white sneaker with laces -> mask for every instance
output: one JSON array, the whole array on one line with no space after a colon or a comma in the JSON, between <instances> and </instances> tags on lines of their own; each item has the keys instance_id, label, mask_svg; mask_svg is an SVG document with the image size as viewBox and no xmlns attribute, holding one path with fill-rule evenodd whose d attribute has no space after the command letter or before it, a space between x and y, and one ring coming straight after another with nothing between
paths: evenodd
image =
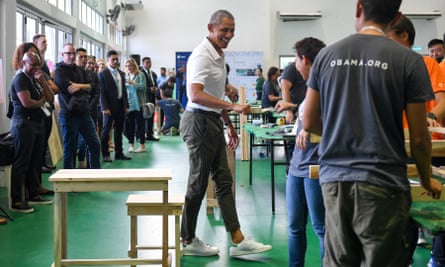
<instances>
[{"instance_id":1,"label":"white sneaker with laces","mask_svg":"<svg viewBox=\"0 0 445 267\"><path fill-rule=\"evenodd\" d=\"M190 256L213 256L218 254L220 250L216 247L212 246L208 244L204 244L201 240L195 237L190 244L187 244L183 243L183 247L182 249L183 255Z\"/></svg>"},{"instance_id":2,"label":"white sneaker with laces","mask_svg":"<svg viewBox=\"0 0 445 267\"><path fill-rule=\"evenodd\" d=\"M239 256L251 254L260 253L271 250L273 246L269 245L266 245L262 243L254 241L252 238L248 237L238 244L232 244L235 246L230 247L230 256L234 257L235 256Z\"/></svg>"}]
</instances>

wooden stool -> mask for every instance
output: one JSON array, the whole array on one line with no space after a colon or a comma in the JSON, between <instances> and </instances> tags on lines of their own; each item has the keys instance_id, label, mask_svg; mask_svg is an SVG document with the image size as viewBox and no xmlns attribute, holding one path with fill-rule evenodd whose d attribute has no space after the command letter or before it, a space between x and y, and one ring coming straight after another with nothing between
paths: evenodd
<instances>
[{"instance_id":1,"label":"wooden stool","mask_svg":"<svg viewBox=\"0 0 445 267\"><path fill-rule=\"evenodd\" d=\"M131 258L137 258L137 250L144 249L161 249L163 246L148 246L138 245L137 222L137 216L162 215L163 211L162 196L158 195L148 195L139 194L135 195L129 195L126 202L128 214L130 217L130 247L127 255ZM170 249L175 249L175 253L176 267L180 267L180 258L182 254L180 246L180 233L179 218L182 213L184 202L184 195L169 195L167 213L175 216L175 246L169 246ZM166 224L162 227L168 227Z\"/></svg>"}]
</instances>

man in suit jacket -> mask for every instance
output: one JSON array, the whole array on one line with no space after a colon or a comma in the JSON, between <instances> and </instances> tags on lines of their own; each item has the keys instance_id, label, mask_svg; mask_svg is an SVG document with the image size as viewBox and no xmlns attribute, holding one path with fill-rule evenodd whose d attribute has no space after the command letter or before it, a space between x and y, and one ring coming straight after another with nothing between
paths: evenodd
<instances>
[{"instance_id":1,"label":"man in suit jacket","mask_svg":"<svg viewBox=\"0 0 445 267\"><path fill-rule=\"evenodd\" d=\"M145 76L147 89L146 90L146 97L147 101L151 103L156 104L157 80L157 76L155 72L151 71L151 65L152 65L150 57L144 57L142 62L143 64L140 69L141 69ZM159 138L155 137L153 133L153 127L154 115L150 119L146 119L145 124L146 140L153 141L159 141Z\"/></svg>"},{"instance_id":2,"label":"man in suit jacket","mask_svg":"<svg viewBox=\"0 0 445 267\"><path fill-rule=\"evenodd\" d=\"M101 137L101 143L103 158L105 162L111 162L108 142L110 133L114 121L114 133L115 155L115 160L130 160L131 158L123 154L122 141L122 134L124 126L125 117L129 109L126 89L125 84L125 74L119 70L119 60L118 53L114 50L107 51L107 60L108 66L103 71L98 74L99 81L100 95L101 110L103 114L103 127Z\"/></svg>"}]
</instances>

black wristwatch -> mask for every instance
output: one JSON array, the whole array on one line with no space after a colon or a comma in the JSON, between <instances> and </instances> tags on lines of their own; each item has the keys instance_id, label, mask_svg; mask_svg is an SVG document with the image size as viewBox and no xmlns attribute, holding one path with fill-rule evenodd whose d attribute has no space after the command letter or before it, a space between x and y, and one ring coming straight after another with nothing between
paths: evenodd
<instances>
[{"instance_id":1,"label":"black wristwatch","mask_svg":"<svg viewBox=\"0 0 445 267\"><path fill-rule=\"evenodd\" d=\"M426 117L434 120L437 121L437 118L435 114L431 112L428 112L426 116L428 116Z\"/></svg>"}]
</instances>

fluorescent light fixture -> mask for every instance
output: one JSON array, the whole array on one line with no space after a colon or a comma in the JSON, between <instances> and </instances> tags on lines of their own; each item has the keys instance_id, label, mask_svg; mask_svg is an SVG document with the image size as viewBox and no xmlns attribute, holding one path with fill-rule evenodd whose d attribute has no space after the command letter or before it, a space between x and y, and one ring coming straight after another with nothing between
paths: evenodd
<instances>
[{"instance_id":1,"label":"fluorescent light fixture","mask_svg":"<svg viewBox=\"0 0 445 267\"><path fill-rule=\"evenodd\" d=\"M311 12L287 12L277 11L277 14L278 18L284 22L295 21L303 21L321 19L322 15L321 11Z\"/></svg>"}]
</instances>

